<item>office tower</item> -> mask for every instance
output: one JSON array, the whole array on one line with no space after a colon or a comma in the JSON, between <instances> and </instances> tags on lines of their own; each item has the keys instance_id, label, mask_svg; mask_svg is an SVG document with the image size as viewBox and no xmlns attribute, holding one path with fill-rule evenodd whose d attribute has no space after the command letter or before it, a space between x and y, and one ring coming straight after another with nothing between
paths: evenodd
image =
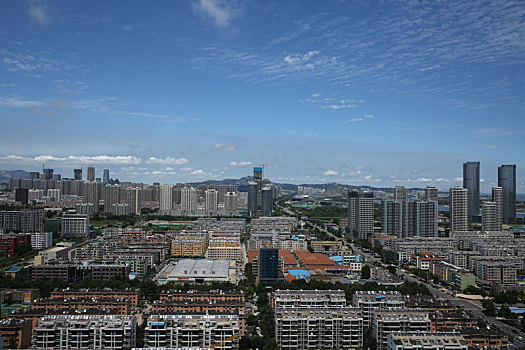
<instances>
[{"instance_id":1,"label":"office tower","mask_svg":"<svg viewBox=\"0 0 525 350\"><path fill-rule=\"evenodd\" d=\"M90 181L95 181L95 167L90 166L90 167L87 168L87 180Z\"/></svg>"},{"instance_id":2,"label":"office tower","mask_svg":"<svg viewBox=\"0 0 525 350\"><path fill-rule=\"evenodd\" d=\"M44 168L42 174L42 180L52 180L53 178L53 174L54 170L49 168Z\"/></svg>"},{"instance_id":3,"label":"office tower","mask_svg":"<svg viewBox=\"0 0 525 350\"><path fill-rule=\"evenodd\" d=\"M431 186L427 186L425 189L425 192L424 199L428 201L438 201L438 189L435 187Z\"/></svg>"},{"instance_id":4,"label":"office tower","mask_svg":"<svg viewBox=\"0 0 525 350\"><path fill-rule=\"evenodd\" d=\"M496 203L496 220L498 227L497 231L500 231L502 228L502 214L503 191L501 187L492 187L492 201Z\"/></svg>"},{"instance_id":5,"label":"office tower","mask_svg":"<svg viewBox=\"0 0 525 350\"><path fill-rule=\"evenodd\" d=\"M98 194L99 187L98 187L96 182L92 181L86 181L85 183L84 181L83 196L83 203L90 203L94 205L95 214L99 211L99 192Z\"/></svg>"},{"instance_id":6,"label":"office tower","mask_svg":"<svg viewBox=\"0 0 525 350\"><path fill-rule=\"evenodd\" d=\"M237 194L234 192L227 192L225 195L225 210L228 211L236 211L237 209Z\"/></svg>"},{"instance_id":7,"label":"office tower","mask_svg":"<svg viewBox=\"0 0 525 350\"><path fill-rule=\"evenodd\" d=\"M102 179L104 183L108 184L110 180L109 169L104 169L103 172L103 179Z\"/></svg>"},{"instance_id":8,"label":"office tower","mask_svg":"<svg viewBox=\"0 0 525 350\"><path fill-rule=\"evenodd\" d=\"M407 199L407 189L403 186L395 186L394 191L394 201L403 201Z\"/></svg>"},{"instance_id":9,"label":"office tower","mask_svg":"<svg viewBox=\"0 0 525 350\"><path fill-rule=\"evenodd\" d=\"M205 203L206 215L211 216L213 216L217 214L218 206L218 192L214 189L209 189L205 191Z\"/></svg>"},{"instance_id":10,"label":"office tower","mask_svg":"<svg viewBox=\"0 0 525 350\"><path fill-rule=\"evenodd\" d=\"M15 202L19 202L24 204L28 204L28 189L26 188L16 188L14 191Z\"/></svg>"},{"instance_id":11,"label":"office tower","mask_svg":"<svg viewBox=\"0 0 525 350\"><path fill-rule=\"evenodd\" d=\"M168 211L172 210L173 200L173 186L168 184L163 184L165 185L159 186L159 210L162 211Z\"/></svg>"},{"instance_id":12,"label":"office tower","mask_svg":"<svg viewBox=\"0 0 525 350\"><path fill-rule=\"evenodd\" d=\"M479 216L480 200L480 162L467 162L463 164L463 188L466 188L468 191L468 219L475 222L475 218Z\"/></svg>"},{"instance_id":13,"label":"office tower","mask_svg":"<svg viewBox=\"0 0 525 350\"><path fill-rule=\"evenodd\" d=\"M253 170L254 175L253 176L255 182L260 181L263 179L263 168L261 167L254 167Z\"/></svg>"},{"instance_id":14,"label":"office tower","mask_svg":"<svg viewBox=\"0 0 525 350\"><path fill-rule=\"evenodd\" d=\"M374 203L373 192L351 190L348 194L348 221L349 233L354 236L355 239L366 240L374 233Z\"/></svg>"},{"instance_id":15,"label":"office tower","mask_svg":"<svg viewBox=\"0 0 525 350\"><path fill-rule=\"evenodd\" d=\"M262 188L261 195L261 199L262 207L261 205L262 216L271 216L273 208L273 195L272 188L269 186L265 186Z\"/></svg>"},{"instance_id":16,"label":"office tower","mask_svg":"<svg viewBox=\"0 0 525 350\"><path fill-rule=\"evenodd\" d=\"M139 188L126 188L126 202L129 206L129 210L130 214L140 215L142 207L142 190Z\"/></svg>"},{"instance_id":17,"label":"office tower","mask_svg":"<svg viewBox=\"0 0 525 350\"><path fill-rule=\"evenodd\" d=\"M279 279L279 250L274 248L261 248L259 251L258 270L258 274L257 278L259 283L265 283L270 285Z\"/></svg>"},{"instance_id":18,"label":"office tower","mask_svg":"<svg viewBox=\"0 0 525 350\"><path fill-rule=\"evenodd\" d=\"M181 189L181 209L184 214L192 214L196 212L197 208L197 196L195 188L191 187L185 187Z\"/></svg>"},{"instance_id":19,"label":"office tower","mask_svg":"<svg viewBox=\"0 0 525 350\"><path fill-rule=\"evenodd\" d=\"M482 231L501 231L501 222L498 226L497 218L498 220L497 210L497 206L495 202L485 201L482 205Z\"/></svg>"},{"instance_id":20,"label":"office tower","mask_svg":"<svg viewBox=\"0 0 525 350\"><path fill-rule=\"evenodd\" d=\"M32 180L39 179L40 177L40 176L39 172L30 172L30 179Z\"/></svg>"},{"instance_id":21,"label":"office tower","mask_svg":"<svg viewBox=\"0 0 525 350\"><path fill-rule=\"evenodd\" d=\"M82 180L82 169L74 169L74 180Z\"/></svg>"},{"instance_id":22,"label":"office tower","mask_svg":"<svg viewBox=\"0 0 525 350\"><path fill-rule=\"evenodd\" d=\"M61 190L59 189L48 189L47 192L47 196L51 198L52 201L60 201L61 199Z\"/></svg>"},{"instance_id":23,"label":"office tower","mask_svg":"<svg viewBox=\"0 0 525 350\"><path fill-rule=\"evenodd\" d=\"M456 186L450 189L449 194L449 200L450 225L452 232L459 232L468 230L468 189Z\"/></svg>"},{"instance_id":24,"label":"office tower","mask_svg":"<svg viewBox=\"0 0 525 350\"><path fill-rule=\"evenodd\" d=\"M502 188L502 219L504 223L511 223L515 222L516 216L516 164L512 165L501 165L498 169L498 186Z\"/></svg>"},{"instance_id":25,"label":"office tower","mask_svg":"<svg viewBox=\"0 0 525 350\"><path fill-rule=\"evenodd\" d=\"M255 182L249 182L248 185L248 211L251 217L256 215L257 207L257 183Z\"/></svg>"},{"instance_id":26,"label":"office tower","mask_svg":"<svg viewBox=\"0 0 525 350\"><path fill-rule=\"evenodd\" d=\"M254 181L248 183L248 211L250 216L270 216L273 209L273 192L272 187L269 180L263 178L263 167L254 167L253 171L254 173ZM265 192L269 188L270 190L269 192ZM263 193L264 195L264 203L263 205ZM272 202L270 206L270 201ZM266 190L262 190L266 188Z\"/></svg>"},{"instance_id":27,"label":"office tower","mask_svg":"<svg viewBox=\"0 0 525 350\"><path fill-rule=\"evenodd\" d=\"M392 200L383 200L381 204L382 216L381 224L382 232L391 235L401 238L403 237L403 202Z\"/></svg>"},{"instance_id":28,"label":"office tower","mask_svg":"<svg viewBox=\"0 0 525 350\"><path fill-rule=\"evenodd\" d=\"M105 186L104 195L104 212L107 213L113 213L113 205L116 204L120 204L121 187L118 185L107 185Z\"/></svg>"},{"instance_id":29,"label":"office tower","mask_svg":"<svg viewBox=\"0 0 525 350\"><path fill-rule=\"evenodd\" d=\"M84 214L63 214L61 220L61 238L87 238L89 235L89 231L90 219L88 215Z\"/></svg>"}]
</instances>

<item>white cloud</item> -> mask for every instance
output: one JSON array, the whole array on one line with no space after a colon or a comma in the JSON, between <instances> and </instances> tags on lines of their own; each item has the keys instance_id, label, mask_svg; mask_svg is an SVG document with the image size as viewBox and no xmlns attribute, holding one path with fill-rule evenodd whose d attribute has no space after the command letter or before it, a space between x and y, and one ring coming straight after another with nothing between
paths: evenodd
<instances>
[{"instance_id":1,"label":"white cloud","mask_svg":"<svg viewBox=\"0 0 525 350\"><path fill-rule=\"evenodd\" d=\"M45 3L43 2L38 2L35 1L31 2L28 8L28 13L31 20L39 25L43 25L47 23L49 19L49 16L47 7Z\"/></svg>"},{"instance_id":2,"label":"white cloud","mask_svg":"<svg viewBox=\"0 0 525 350\"><path fill-rule=\"evenodd\" d=\"M363 118L351 118L347 121L352 123L354 122L358 122L363 120Z\"/></svg>"},{"instance_id":3,"label":"white cloud","mask_svg":"<svg viewBox=\"0 0 525 350\"><path fill-rule=\"evenodd\" d=\"M328 169L330 170L325 171L324 174L326 176L337 176L338 174L338 172L334 170Z\"/></svg>"},{"instance_id":4,"label":"white cloud","mask_svg":"<svg viewBox=\"0 0 525 350\"><path fill-rule=\"evenodd\" d=\"M17 108L43 107L48 106L48 104L42 101L26 100L15 97L5 98L1 98L0 96L0 106L10 107Z\"/></svg>"},{"instance_id":5,"label":"white cloud","mask_svg":"<svg viewBox=\"0 0 525 350\"><path fill-rule=\"evenodd\" d=\"M220 143L216 143L214 146L215 149L218 149L226 151L233 151L237 148L232 144L226 144L219 142Z\"/></svg>"},{"instance_id":6,"label":"white cloud","mask_svg":"<svg viewBox=\"0 0 525 350\"><path fill-rule=\"evenodd\" d=\"M368 181L371 180L372 180L372 175L368 175L364 177L363 178L363 179Z\"/></svg>"},{"instance_id":7,"label":"white cloud","mask_svg":"<svg viewBox=\"0 0 525 350\"><path fill-rule=\"evenodd\" d=\"M190 173L191 175L200 176L211 176L211 174L201 169L197 169L199 170L195 170Z\"/></svg>"},{"instance_id":8,"label":"white cloud","mask_svg":"<svg viewBox=\"0 0 525 350\"><path fill-rule=\"evenodd\" d=\"M357 171L351 171L349 174L349 176L356 177L356 176L360 176L362 172L360 169L355 170Z\"/></svg>"},{"instance_id":9,"label":"white cloud","mask_svg":"<svg viewBox=\"0 0 525 350\"><path fill-rule=\"evenodd\" d=\"M242 12L242 8L232 1L220 0L199 0L193 3L193 7L194 11L204 17L211 19L217 27L222 28L228 27L235 18L239 16Z\"/></svg>"},{"instance_id":10,"label":"white cloud","mask_svg":"<svg viewBox=\"0 0 525 350\"><path fill-rule=\"evenodd\" d=\"M184 167L179 170L187 172L192 170L192 168L190 167Z\"/></svg>"},{"instance_id":11,"label":"white cloud","mask_svg":"<svg viewBox=\"0 0 525 350\"><path fill-rule=\"evenodd\" d=\"M425 183L433 182L434 181L430 178L426 178L420 177L422 178L418 178L416 181L416 182L420 182Z\"/></svg>"},{"instance_id":12,"label":"white cloud","mask_svg":"<svg viewBox=\"0 0 525 350\"><path fill-rule=\"evenodd\" d=\"M357 107L357 105L352 103L342 103L340 104L336 104L321 106L322 109L331 109L335 110L344 109L353 108Z\"/></svg>"},{"instance_id":13,"label":"white cloud","mask_svg":"<svg viewBox=\"0 0 525 350\"><path fill-rule=\"evenodd\" d=\"M455 180L453 181L458 182L463 182L463 178L457 177L453 179Z\"/></svg>"},{"instance_id":14,"label":"white cloud","mask_svg":"<svg viewBox=\"0 0 525 350\"><path fill-rule=\"evenodd\" d=\"M252 164L252 162L246 161L242 161L238 162L234 161L232 161L228 164L231 166L235 166L239 167L246 166L251 166Z\"/></svg>"},{"instance_id":15,"label":"white cloud","mask_svg":"<svg viewBox=\"0 0 525 350\"><path fill-rule=\"evenodd\" d=\"M371 119L375 119L376 117L374 115L370 114L365 114L365 116L364 114L365 118Z\"/></svg>"},{"instance_id":16,"label":"white cloud","mask_svg":"<svg viewBox=\"0 0 525 350\"><path fill-rule=\"evenodd\" d=\"M189 162L189 160L185 158L175 158L171 157L161 158L151 157L145 162L148 164L164 164L168 165L169 164L176 165L180 165L185 164Z\"/></svg>"},{"instance_id":17,"label":"white cloud","mask_svg":"<svg viewBox=\"0 0 525 350\"><path fill-rule=\"evenodd\" d=\"M0 157L0 161L7 162L23 162L28 163L63 162L69 164L136 164L140 164L142 159L134 156L109 156L105 155L93 156L75 156L71 155L66 157L58 157L50 155L41 155L33 157L27 157L12 155Z\"/></svg>"},{"instance_id":18,"label":"white cloud","mask_svg":"<svg viewBox=\"0 0 525 350\"><path fill-rule=\"evenodd\" d=\"M320 52L316 50L312 50L302 55L299 54L289 55L284 58L284 61L290 64L294 65L302 63L305 63L309 61L315 56L319 54Z\"/></svg>"}]
</instances>

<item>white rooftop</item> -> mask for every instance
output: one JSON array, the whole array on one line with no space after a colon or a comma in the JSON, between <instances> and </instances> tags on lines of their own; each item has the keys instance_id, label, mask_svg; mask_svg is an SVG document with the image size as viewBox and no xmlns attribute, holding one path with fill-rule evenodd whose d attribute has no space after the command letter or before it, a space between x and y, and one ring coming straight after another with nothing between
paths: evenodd
<instances>
[{"instance_id":1,"label":"white rooftop","mask_svg":"<svg viewBox=\"0 0 525 350\"><path fill-rule=\"evenodd\" d=\"M167 279L180 278L228 278L229 274L229 260L225 259L181 259L175 266L169 274Z\"/></svg>"}]
</instances>

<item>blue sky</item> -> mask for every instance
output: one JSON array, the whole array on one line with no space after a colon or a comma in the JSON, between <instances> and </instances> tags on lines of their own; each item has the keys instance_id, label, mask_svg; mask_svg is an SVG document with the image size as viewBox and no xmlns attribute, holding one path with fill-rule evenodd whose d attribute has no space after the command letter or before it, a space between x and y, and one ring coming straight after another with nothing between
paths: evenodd
<instances>
[{"instance_id":1,"label":"blue sky","mask_svg":"<svg viewBox=\"0 0 525 350\"><path fill-rule=\"evenodd\" d=\"M518 192L524 192L525 96L525 1L230 1L208 0L139 2L119 1L13 1L0 1L0 168L34 170L45 164L72 178L72 168L93 165L98 169L109 168L112 176L124 180L170 183L239 177L250 174L252 165L265 164L266 177L278 182L302 183L339 182L358 185L391 186L401 184L409 187L434 185L443 190L460 183L463 161L481 161L482 191L487 191L496 181L498 164L518 164Z\"/></svg>"}]
</instances>

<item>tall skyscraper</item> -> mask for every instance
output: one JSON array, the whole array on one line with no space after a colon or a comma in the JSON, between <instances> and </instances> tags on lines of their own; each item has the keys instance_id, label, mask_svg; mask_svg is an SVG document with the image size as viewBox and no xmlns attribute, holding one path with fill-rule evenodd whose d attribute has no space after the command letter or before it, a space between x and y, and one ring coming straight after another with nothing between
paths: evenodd
<instances>
[{"instance_id":1,"label":"tall skyscraper","mask_svg":"<svg viewBox=\"0 0 525 350\"><path fill-rule=\"evenodd\" d=\"M407 199L407 189L403 186L398 186L396 185L394 189L394 201L403 201Z\"/></svg>"},{"instance_id":2,"label":"tall skyscraper","mask_svg":"<svg viewBox=\"0 0 525 350\"><path fill-rule=\"evenodd\" d=\"M218 191L214 189L209 189L205 191L205 203L206 215L210 216L214 216L217 215L218 205Z\"/></svg>"},{"instance_id":3,"label":"tall skyscraper","mask_svg":"<svg viewBox=\"0 0 525 350\"><path fill-rule=\"evenodd\" d=\"M49 168L44 168L42 174L42 180L53 180L54 170Z\"/></svg>"},{"instance_id":4,"label":"tall skyscraper","mask_svg":"<svg viewBox=\"0 0 525 350\"><path fill-rule=\"evenodd\" d=\"M90 167L87 168L87 180L90 181L95 181L95 168L90 166Z\"/></svg>"},{"instance_id":5,"label":"tall skyscraper","mask_svg":"<svg viewBox=\"0 0 525 350\"><path fill-rule=\"evenodd\" d=\"M168 184L164 184L166 185L159 186L159 210L162 211L168 211L172 210L173 200L173 186Z\"/></svg>"},{"instance_id":6,"label":"tall skyscraper","mask_svg":"<svg viewBox=\"0 0 525 350\"><path fill-rule=\"evenodd\" d=\"M104 169L103 174L103 182L107 184L110 180L109 169Z\"/></svg>"},{"instance_id":7,"label":"tall skyscraper","mask_svg":"<svg viewBox=\"0 0 525 350\"><path fill-rule=\"evenodd\" d=\"M388 200L382 202L382 232L400 237L410 237L414 236L427 237L437 237L438 233L438 205L436 201L414 200L405 200L403 202Z\"/></svg>"},{"instance_id":8,"label":"tall skyscraper","mask_svg":"<svg viewBox=\"0 0 525 350\"><path fill-rule=\"evenodd\" d=\"M492 187L492 200L496 205L496 221L498 225L497 227L498 227L497 231L500 231L502 228L502 214L503 206L502 208L503 202L503 191L501 187Z\"/></svg>"},{"instance_id":9,"label":"tall skyscraper","mask_svg":"<svg viewBox=\"0 0 525 350\"><path fill-rule=\"evenodd\" d=\"M382 232L391 235L401 238L403 237L403 202L392 200L383 200L381 204L382 216L381 227L382 225Z\"/></svg>"},{"instance_id":10,"label":"tall skyscraper","mask_svg":"<svg viewBox=\"0 0 525 350\"><path fill-rule=\"evenodd\" d=\"M227 192L225 195L225 210L229 212L238 210L237 209L237 194L234 192Z\"/></svg>"},{"instance_id":11,"label":"tall skyscraper","mask_svg":"<svg viewBox=\"0 0 525 350\"><path fill-rule=\"evenodd\" d=\"M451 230L454 232L462 232L468 230L468 189L456 186L451 188L449 194L449 199L450 203L449 207L450 217Z\"/></svg>"},{"instance_id":12,"label":"tall skyscraper","mask_svg":"<svg viewBox=\"0 0 525 350\"><path fill-rule=\"evenodd\" d=\"M195 188L191 187L185 187L181 189L181 209L184 215L185 214L193 214L196 212L197 208L197 196Z\"/></svg>"},{"instance_id":13,"label":"tall skyscraper","mask_svg":"<svg viewBox=\"0 0 525 350\"><path fill-rule=\"evenodd\" d=\"M501 231L501 221L498 225L497 210L497 206L495 202L489 201L485 201L482 205L482 231Z\"/></svg>"},{"instance_id":14,"label":"tall skyscraper","mask_svg":"<svg viewBox=\"0 0 525 350\"><path fill-rule=\"evenodd\" d=\"M248 211L250 216L271 216L273 205L273 190L269 180L263 178L263 167L254 167L254 181L248 182Z\"/></svg>"},{"instance_id":15,"label":"tall skyscraper","mask_svg":"<svg viewBox=\"0 0 525 350\"><path fill-rule=\"evenodd\" d=\"M40 177L40 176L39 172L30 172L30 179L32 180L39 179Z\"/></svg>"},{"instance_id":16,"label":"tall skyscraper","mask_svg":"<svg viewBox=\"0 0 525 350\"><path fill-rule=\"evenodd\" d=\"M96 214L99 210L99 191L98 193L99 188L96 182L92 181L87 181L84 183L83 190L83 203L90 203L94 205L94 211Z\"/></svg>"},{"instance_id":17,"label":"tall skyscraper","mask_svg":"<svg viewBox=\"0 0 525 350\"><path fill-rule=\"evenodd\" d=\"M463 187L468 190L468 217L470 221L475 221L475 217L479 217L480 199L480 162L467 162L463 164Z\"/></svg>"},{"instance_id":18,"label":"tall skyscraper","mask_svg":"<svg viewBox=\"0 0 525 350\"><path fill-rule=\"evenodd\" d=\"M126 202L129 206L129 210L130 214L140 215L142 207L142 189L138 188L126 188Z\"/></svg>"},{"instance_id":19,"label":"tall skyscraper","mask_svg":"<svg viewBox=\"0 0 525 350\"><path fill-rule=\"evenodd\" d=\"M82 170L81 168L79 169L74 169L74 180L82 180Z\"/></svg>"},{"instance_id":20,"label":"tall skyscraper","mask_svg":"<svg viewBox=\"0 0 525 350\"><path fill-rule=\"evenodd\" d=\"M357 239L366 240L374 233L374 210L373 193L366 191L361 192L353 190L348 192L348 221L349 233Z\"/></svg>"},{"instance_id":21,"label":"tall skyscraper","mask_svg":"<svg viewBox=\"0 0 525 350\"><path fill-rule=\"evenodd\" d=\"M113 213L113 205L115 204L119 204L120 202L121 189L119 185L107 185L105 186L104 197L104 212L107 213Z\"/></svg>"},{"instance_id":22,"label":"tall skyscraper","mask_svg":"<svg viewBox=\"0 0 525 350\"><path fill-rule=\"evenodd\" d=\"M262 215L265 216L271 216L273 208L273 192L271 186L267 185L262 188L261 195L261 207Z\"/></svg>"},{"instance_id":23,"label":"tall skyscraper","mask_svg":"<svg viewBox=\"0 0 525 350\"><path fill-rule=\"evenodd\" d=\"M516 164L512 165L501 165L498 169L498 186L502 188L502 218L503 222L507 223L511 223L515 222L516 216Z\"/></svg>"},{"instance_id":24,"label":"tall skyscraper","mask_svg":"<svg viewBox=\"0 0 525 350\"><path fill-rule=\"evenodd\" d=\"M424 199L428 201L438 201L438 189L435 187L431 186L427 186L425 189Z\"/></svg>"}]
</instances>

